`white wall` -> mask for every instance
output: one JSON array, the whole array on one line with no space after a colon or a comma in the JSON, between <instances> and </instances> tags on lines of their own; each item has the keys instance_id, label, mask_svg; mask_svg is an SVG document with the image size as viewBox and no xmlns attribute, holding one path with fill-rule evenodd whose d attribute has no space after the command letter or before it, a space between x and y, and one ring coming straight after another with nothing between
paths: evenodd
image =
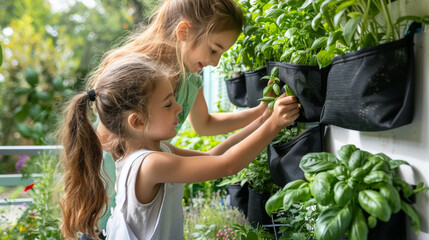
<instances>
[{"instance_id":1,"label":"white wall","mask_svg":"<svg viewBox=\"0 0 429 240\"><path fill-rule=\"evenodd\" d=\"M421 33L415 35L415 59L416 63L415 102L415 110L414 119L411 124L393 130L378 132L362 132L344 129L334 126L328 127L327 142L327 151L335 153L342 145L349 144L354 144L361 149L372 153L383 152L393 159L399 159L408 161L412 166L400 166L400 173L408 183L415 184L422 181L429 187L429 25L426 29ZM418 194L417 202L414 206L420 214L421 220L421 232L416 236L409 226L407 230L407 240L429 240L429 192ZM408 14L422 15L429 15L429 0L405 0L400 3Z\"/></svg>"}]
</instances>

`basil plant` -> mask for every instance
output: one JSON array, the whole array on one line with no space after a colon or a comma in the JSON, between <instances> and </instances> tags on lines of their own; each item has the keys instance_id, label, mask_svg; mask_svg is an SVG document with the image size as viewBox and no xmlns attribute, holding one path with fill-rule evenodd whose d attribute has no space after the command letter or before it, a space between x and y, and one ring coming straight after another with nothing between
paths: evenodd
<instances>
[{"instance_id":1,"label":"basil plant","mask_svg":"<svg viewBox=\"0 0 429 240\"><path fill-rule=\"evenodd\" d=\"M420 220L417 212L410 203L410 197L415 194L428 189L421 183L414 188L399 177L396 170L400 165L409 163L401 160L393 160L382 153L373 154L358 149L353 145L346 145L337 150L338 158L333 154L324 152L307 154L301 159L300 168L304 171L306 180L298 180L288 183L285 187L274 194L267 202L265 207L268 214L281 210L287 211L295 203L302 203L313 207L320 213L316 219L315 232L317 240L336 240L345 235L351 240L364 240L368 238L369 228L374 228L378 221L388 222L392 214L403 211L408 215L413 230L417 233L420 229Z\"/></svg>"}]
</instances>

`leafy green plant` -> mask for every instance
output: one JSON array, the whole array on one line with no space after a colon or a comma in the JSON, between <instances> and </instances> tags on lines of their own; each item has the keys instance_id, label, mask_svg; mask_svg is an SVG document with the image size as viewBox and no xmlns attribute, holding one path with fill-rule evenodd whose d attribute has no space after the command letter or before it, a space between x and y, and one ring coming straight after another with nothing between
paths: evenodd
<instances>
[{"instance_id":1,"label":"leafy green plant","mask_svg":"<svg viewBox=\"0 0 429 240\"><path fill-rule=\"evenodd\" d=\"M235 224L246 226L250 224L246 220L244 215L236 209L232 208L224 203L224 198L220 192L213 192L208 199L200 192L196 197L192 199L191 204L184 207L184 235L185 239L199 239L203 240L210 238L215 239L219 229L224 229L224 226L232 226Z\"/></svg>"},{"instance_id":2,"label":"leafy green plant","mask_svg":"<svg viewBox=\"0 0 429 240\"><path fill-rule=\"evenodd\" d=\"M243 32L241 37L240 35L235 44L239 46L240 52L237 62L242 62L245 67L249 70L256 70L265 66L266 62L265 63L266 58L261 49L262 44L264 41L264 30L257 24L261 16L263 15L265 7L267 1L261 1L239 0L238 3L244 12L245 24L243 27Z\"/></svg>"},{"instance_id":3,"label":"leafy green plant","mask_svg":"<svg viewBox=\"0 0 429 240\"><path fill-rule=\"evenodd\" d=\"M298 203L293 204L287 211L281 210L277 211L275 222L280 223L278 232L280 236L279 240L286 240L290 239L299 240L308 240L316 238L314 233L315 225L315 221L319 213L319 212L315 210L313 206L314 202L309 201L304 204Z\"/></svg>"},{"instance_id":4,"label":"leafy green plant","mask_svg":"<svg viewBox=\"0 0 429 240\"><path fill-rule=\"evenodd\" d=\"M355 0L351 1L345 0L330 0L326 1L308 0L300 7L303 9L314 9L317 13L316 17L312 19L312 26L315 30L322 28L329 33L325 49L321 54L325 54L329 56L333 54L341 54L344 52L350 52L400 39L403 35L403 32L410 20L421 22L427 22L427 17L407 16L400 16L401 12L400 3L394 7L391 0Z\"/></svg>"},{"instance_id":5,"label":"leafy green plant","mask_svg":"<svg viewBox=\"0 0 429 240\"><path fill-rule=\"evenodd\" d=\"M269 75L263 77L260 79L267 79L272 81L264 88L263 93L263 98L258 99L258 100L269 103L268 104L269 109L273 109L275 103L281 93L280 80L278 76L279 74L279 67L275 66L277 67L273 67ZM287 96L296 96L292 89L286 84L284 84L284 92L285 90ZM273 96L268 96L271 91L275 95Z\"/></svg>"},{"instance_id":6,"label":"leafy green plant","mask_svg":"<svg viewBox=\"0 0 429 240\"><path fill-rule=\"evenodd\" d=\"M226 186L228 184L234 184L239 182L242 187L247 183L259 193L263 194L266 193L270 194L278 189L278 186L272 182L268 164L267 148L265 148L251 163L239 172L229 177L223 178L221 182L218 183L218 187Z\"/></svg>"},{"instance_id":7,"label":"leafy green plant","mask_svg":"<svg viewBox=\"0 0 429 240\"><path fill-rule=\"evenodd\" d=\"M62 239L60 229L59 231L60 221L60 211L59 206L55 199L54 195L55 187L59 176L55 172L57 161L57 156L47 154L39 155L39 158L32 161L35 168L40 169L40 175L33 177L34 183L25 187L24 191L29 192L29 195L32 199L32 203L26 206L25 210L16 223L12 226L8 226L4 229L1 229L2 234L0 239Z\"/></svg>"},{"instance_id":8,"label":"leafy green plant","mask_svg":"<svg viewBox=\"0 0 429 240\"><path fill-rule=\"evenodd\" d=\"M408 162L400 160L393 160L382 153L372 154L366 151L360 150L353 145L346 145L337 150L338 158L333 154L324 152L307 154L301 159L300 167L304 172L307 180L297 180L289 183L281 190L270 197L266 204L266 211L270 214L280 209L287 210L295 203L301 202L305 204L311 201L320 213L316 221L315 230L316 238L322 240L330 240L337 239L346 234L350 240L357 239L367 239L369 228L375 227L378 221L388 222L393 212L403 211L409 216L411 226L416 233L420 230L420 221L419 216L415 209L408 203L411 196L427 189L420 183L415 189L399 177L396 170L399 166Z\"/></svg>"},{"instance_id":9,"label":"leafy green plant","mask_svg":"<svg viewBox=\"0 0 429 240\"><path fill-rule=\"evenodd\" d=\"M239 44L234 44L230 49L223 54L216 69L220 74L222 76L226 79L228 79L234 77L238 74L242 74L246 69L246 68L242 63L239 57L241 49ZM237 40L238 41L242 40L243 35L241 34Z\"/></svg>"}]
</instances>

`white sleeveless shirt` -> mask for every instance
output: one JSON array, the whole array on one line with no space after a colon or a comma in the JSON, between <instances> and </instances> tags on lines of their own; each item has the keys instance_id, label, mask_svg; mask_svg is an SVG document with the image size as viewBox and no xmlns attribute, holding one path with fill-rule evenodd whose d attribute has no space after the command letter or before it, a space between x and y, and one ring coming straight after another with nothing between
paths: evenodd
<instances>
[{"instance_id":1,"label":"white sleeveless shirt","mask_svg":"<svg viewBox=\"0 0 429 240\"><path fill-rule=\"evenodd\" d=\"M163 183L153 201L147 204L143 204L138 201L135 192L135 185L138 171L144 159L139 153L141 159L136 160L133 164L129 173L127 181L127 196L122 211L127 223L137 237L141 240L147 240L145 239L156 240L175 239L179 240L183 239L183 216L182 201L184 189L184 184L180 183ZM133 161L127 158L116 162L116 171L117 179L119 179L121 171L125 161ZM165 152L174 153L165 143L161 143L161 151ZM144 154L145 150L140 153ZM116 184L115 188L119 187Z\"/></svg>"}]
</instances>

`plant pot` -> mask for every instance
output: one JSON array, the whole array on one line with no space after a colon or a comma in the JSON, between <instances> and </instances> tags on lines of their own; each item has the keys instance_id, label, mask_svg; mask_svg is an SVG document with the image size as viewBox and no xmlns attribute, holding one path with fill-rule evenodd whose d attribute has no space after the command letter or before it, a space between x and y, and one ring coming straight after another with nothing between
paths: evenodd
<instances>
[{"instance_id":1,"label":"plant pot","mask_svg":"<svg viewBox=\"0 0 429 240\"><path fill-rule=\"evenodd\" d=\"M243 74L229 79L224 80L227 88L228 97L231 103L236 106L239 107L247 107L247 98L246 81L244 76Z\"/></svg>"},{"instance_id":2,"label":"plant pot","mask_svg":"<svg viewBox=\"0 0 429 240\"><path fill-rule=\"evenodd\" d=\"M349 129L361 131L377 131L393 129L412 122L414 111L414 64L413 33L399 40L334 57L331 69L328 76L326 101L321 116L321 123L330 124Z\"/></svg>"},{"instance_id":3,"label":"plant pot","mask_svg":"<svg viewBox=\"0 0 429 240\"><path fill-rule=\"evenodd\" d=\"M253 227L271 224L271 220L270 216L266 213L265 208L265 204L268 199L270 196L270 194L263 194L259 193L249 185L248 188L249 196L247 216L248 220L251 224Z\"/></svg>"},{"instance_id":4,"label":"plant pot","mask_svg":"<svg viewBox=\"0 0 429 240\"><path fill-rule=\"evenodd\" d=\"M320 116L325 100L327 78L330 67L319 69L319 66L299 65L283 62L267 61L267 68L269 72L275 66L279 67L279 77L282 82L290 87L296 95L302 106L302 111L300 116L297 121L300 122L316 122L320 121Z\"/></svg>"},{"instance_id":5,"label":"plant pot","mask_svg":"<svg viewBox=\"0 0 429 240\"><path fill-rule=\"evenodd\" d=\"M322 131L325 129L321 126L317 126L312 128L308 129L297 137L290 141L285 143L275 144L268 146L268 158L271 177L274 183L281 187L292 181L300 179L305 179L303 170L299 167L302 157L308 153L317 152L324 152L323 135Z\"/></svg>"},{"instance_id":6,"label":"plant pot","mask_svg":"<svg viewBox=\"0 0 429 240\"><path fill-rule=\"evenodd\" d=\"M247 183L243 186L241 186L239 182L235 184L231 184L227 185L227 189L230 196L230 204L231 206L236 208L241 212L247 217L248 206L249 194L248 187L248 183Z\"/></svg>"},{"instance_id":7,"label":"plant pot","mask_svg":"<svg viewBox=\"0 0 429 240\"><path fill-rule=\"evenodd\" d=\"M252 107L258 106L260 102L261 101L257 100L263 97L263 89L267 86L268 80L266 79L261 80L262 77L266 75L266 68L262 68L254 71L244 72L246 82L247 102L247 106L251 108Z\"/></svg>"}]
</instances>

